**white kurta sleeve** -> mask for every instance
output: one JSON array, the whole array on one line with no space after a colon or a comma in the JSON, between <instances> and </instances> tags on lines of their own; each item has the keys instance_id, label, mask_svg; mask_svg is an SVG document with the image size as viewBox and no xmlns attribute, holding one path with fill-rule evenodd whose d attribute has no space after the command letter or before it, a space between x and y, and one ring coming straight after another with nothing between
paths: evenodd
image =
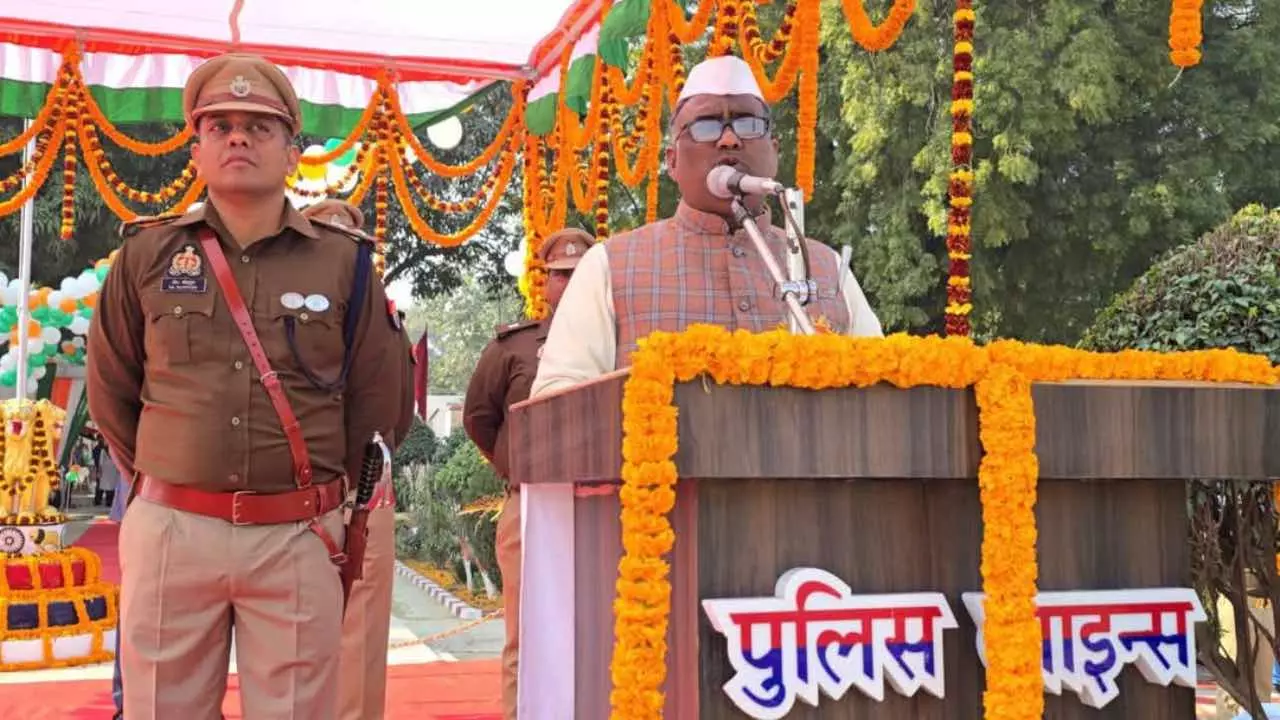
<instances>
[{"instance_id":1,"label":"white kurta sleeve","mask_svg":"<svg viewBox=\"0 0 1280 720\"><path fill-rule=\"evenodd\" d=\"M848 334L852 336L883 337L883 331L878 318L870 306L860 285L852 272L849 268L844 268L841 284L841 289L845 299L851 321Z\"/></svg>"},{"instance_id":2,"label":"white kurta sleeve","mask_svg":"<svg viewBox=\"0 0 1280 720\"><path fill-rule=\"evenodd\" d=\"M583 382L615 370L616 325L608 256L604 244L597 244L586 252L577 266L554 315L546 342L543 347L537 375L532 386L531 396L536 396Z\"/></svg>"}]
</instances>

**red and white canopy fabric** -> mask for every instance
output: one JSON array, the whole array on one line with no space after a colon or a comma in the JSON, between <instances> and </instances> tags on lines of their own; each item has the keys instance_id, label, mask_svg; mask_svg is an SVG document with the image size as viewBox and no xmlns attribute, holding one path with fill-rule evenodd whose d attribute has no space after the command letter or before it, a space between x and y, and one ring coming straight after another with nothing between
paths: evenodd
<instances>
[{"instance_id":1,"label":"red and white canopy fabric","mask_svg":"<svg viewBox=\"0 0 1280 720\"><path fill-rule=\"evenodd\" d=\"M436 113L454 105L493 81L525 79L535 82L555 71L562 52L599 25L600 7L611 0L355 0L205 0L199 3L176 0L11 0L0 8L0 115L32 115L56 75L61 51L71 45L81 50L84 77L113 122L180 120L180 88L191 70L205 58L231 50L262 54L283 68L299 90L309 133L335 132L368 103L379 74L390 68L398 78L404 111L410 116Z\"/></svg>"}]
</instances>

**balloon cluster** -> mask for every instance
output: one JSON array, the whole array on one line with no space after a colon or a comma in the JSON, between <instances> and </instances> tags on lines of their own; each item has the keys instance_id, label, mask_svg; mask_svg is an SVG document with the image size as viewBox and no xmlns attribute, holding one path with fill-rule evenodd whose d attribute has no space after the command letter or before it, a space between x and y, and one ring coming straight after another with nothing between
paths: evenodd
<instances>
[{"instance_id":1,"label":"balloon cluster","mask_svg":"<svg viewBox=\"0 0 1280 720\"><path fill-rule=\"evenodd\" d=\"M116 255L114 250L108 257L99 261L76 276L64 278L57 289L46 287L32 288L25 301L29 310L27 328L18 327L19 303L23 300L18 279L9 280L0 272L0 347L8 344L8 351L0 356L0 386L15 387L20 376L24 378L28 392L34 392L39 381L46 374L45 365L56 360L82 365L85 357L85 340L103 282ZM21 332L26 333L27 367L20 373L17 367L17 343Z\"/></svg>"},{"instance_id":2,"label":"balloon cluster","mask_svg":"<svg viewBox=\"0 0 1280 720\"><path fill-rule=\"evenodd\" d=\"M289 182L290 187L299 192L334 192L344 194L351 191L358 182L359 172L353 173L348 177L347 172L351 164L355 161L360 143L356 143L346 152L325 165L318 165L299 163L298 168ZM304 150L303 157L315 157L331 152L343 143L343 139L333 138L328 140L322 145L311 145ZM345 177L346 181L344 186L338 187Z\"/></svg>"}]
</instances>

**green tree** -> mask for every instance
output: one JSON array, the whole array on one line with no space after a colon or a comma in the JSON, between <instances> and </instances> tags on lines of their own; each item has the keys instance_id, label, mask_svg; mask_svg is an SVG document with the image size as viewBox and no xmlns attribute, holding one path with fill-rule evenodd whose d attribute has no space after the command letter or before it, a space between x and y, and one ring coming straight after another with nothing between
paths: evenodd
<instances>
[{"instance_id":1,"label":"green tree","mask_svg":"<svg viewBox=\"0 0 1280 720\"><path fill-rule=\"evenodd\" d=\"M472 273L465 271L458 287L449 293L439 293L426 297L407 313L407 326L411 337L417 337L425 329L429 334L432 353L428 368L428 386L434 394L463 394L483 348L491 340L498 325L520 320L522 303L514 286L514 279L509 277L507 286L494 289L488 288Z\"/></svg>"},{"instance_id":2,"label":"green tree","mask_svg":"<svg viewBox=\"0 0 1280 720\"><path fill-rule=\"evenodd\" d=\"M1081 343L1091 349L1112 351L1131 348L1170 351L1228 347L1269 356L1273 362L1280 362L1280 212L1255 205L1244 208L1232 220L1193 243L1176 248L1139 278L1130 289L1120 294L1099 316Z\"/></svg>"},{"instance_id":3,"label":"green tree","mask_svg":"<svg viewBox=\"0 0 1280 720\"><path fill-rule=\"evenodd\" d=\"M1180 76L1168 60L1168 1L1153 0L1083 3L1073 0L1033 0L1017 3L980 2L977 7L975 148L977 184L973 221L975 244L973 271L979 331L1043 341L1074 341L1108 297L1143 270L1155 255L1222 222L1234 207L1280 194L1276 116L1280 113L1280 17L1247 0L1205 3L1203 63ZM857 269L887 327L937 329L943 306L945 191L950 162L951 2L922 2L896 47L875 55L856 49L836 2L824 2L823 93L843 99L839 113L824 105L820 118L837 164L830 178L839 195L827 194L820 213L833 213L840 224L834 236L854 244ZM873 17L880 17L889 0L868 1Z\"/></svg>"}]
</instances>

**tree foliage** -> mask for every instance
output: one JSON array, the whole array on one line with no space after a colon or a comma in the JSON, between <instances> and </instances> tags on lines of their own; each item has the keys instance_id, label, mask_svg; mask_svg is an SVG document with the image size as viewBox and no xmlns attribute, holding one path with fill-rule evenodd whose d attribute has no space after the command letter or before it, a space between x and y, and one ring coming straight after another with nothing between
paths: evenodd
<instances>
[{"instance_id":1,"label":"tree foliage","mask_svg":"<svg viewBox=\"0 0 1280 720\"><path fill-rule=\"evenodd\" d=\"M1069 0L1031 0L1017 3L982 2L977 6L975 147L977 186L973 217L976 321L981 332L1045 341L1074 341L1103 302L1143 270L1155 255L1222 222L1233 208L1280 194L1276 116L1280 111L1280 14L1261 12L1253 1L1233 0L1205 3L1204 62L1178 78L1167 57L1168 1L1120 0L1093 4ZM822 107L820 124L834 141L835 172L818 176L838 191L815 200L815 215L835 214L838 241L853 243L858 272L888 328L935 328L942 313L946 181L950 166L951 2L922 1L897 46L876 55L855 48L836 2L824 3L823 92L843 102ZM877 18L890 2L873 0L866 3Z\"/></svg>"},{"instance_id":2,"label":"tree foliage","mask_svg":"<svg viewBox=\"0 0 1280 720\"><path fill-rule=\"evenodd\" d=\"M1269 356L1275 362L1280 362L1280 210L1269 211L1255 204L1240 211L1229 221L1196 242L1174 249L1145 273L1101 313L1082 341L1085 347L1102 350L1134 348L1166 351L1229 347Z\"/></svg>"},{"instance_id":3,"label":"tree foliage","mask_svg":"<svg viewBox=\"0 0 1280 720\"><path fill-rule=\"evenodd\" d=\"M448 293L440 293L424 298L408 312L406 325L411 337L418 337L423 330L429 333L429 345L432 351L428 367L428 386L433 394L463 394L482 351L495 334L495 328L499 325L520 320L522 303L508 275L508 285L489 289L473 274L466 272L461 275L459 287Z\"/></svg>"}]
</instances>

